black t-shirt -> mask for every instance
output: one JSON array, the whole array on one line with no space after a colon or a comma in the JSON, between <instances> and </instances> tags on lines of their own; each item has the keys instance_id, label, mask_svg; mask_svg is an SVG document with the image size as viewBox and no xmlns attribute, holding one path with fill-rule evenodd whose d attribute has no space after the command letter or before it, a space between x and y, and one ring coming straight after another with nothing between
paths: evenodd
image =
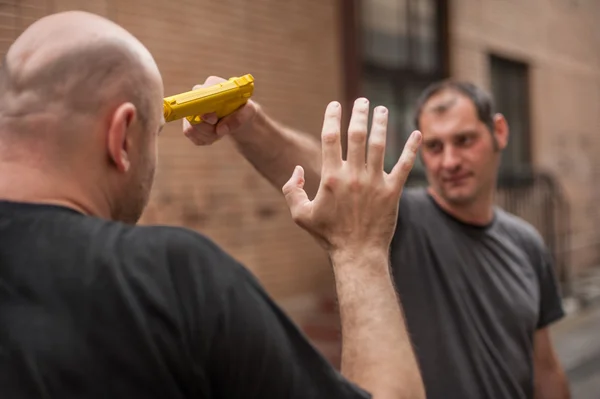
<instances>
[{"instance_id":1,"label":"black t-shirt","mask_svg":"<svg viewBox=\"0 0 600 399\"><path fill-rule=\"evenodd\" d=\"M187 230L171 227L135 227L86 216L66 208L55 206L0 202L0 396L13 399L26 398L162 398L270 398L370 398L368 394L344 379L308 342L303 335L269 297L250 273L206 238Z\"/></svg>"},{"instance_id":2,"label":"black t-shirt","mask_svg":"<svg viewBox=\"0 0 600 399\"><path fill-rule=\"evenodd\" d=\"M533 397L533 339L535 331L545 327L563 316L563 311L550 256L539 234L526 222L497 208L492 222L486 226L475 226L462 223L442 210L424 189L405 189L401 200L398 227L392 246L392 262L395 281L406 316L408 328L415 347L429 399L520 399Z\"/></svg>"}]
</instances>

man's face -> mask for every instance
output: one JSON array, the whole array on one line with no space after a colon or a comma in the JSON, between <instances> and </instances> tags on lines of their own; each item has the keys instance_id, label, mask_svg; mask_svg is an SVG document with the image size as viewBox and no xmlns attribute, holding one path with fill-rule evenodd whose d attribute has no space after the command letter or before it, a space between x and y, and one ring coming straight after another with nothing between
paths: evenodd
<instances>
[{"instance_id":1,"label":"man's face","mask_svg":"<svg viewBox=\"0 0 600 399\"><path fill-rule=\"evenodd\" d=\"M478 119L475 106L469 98L453 91L444 91L435 95L427 101L420 117L420 127L423 135L422 156L430 186L439 197L451 205L460 206L470 205L495 189L495 181L500 158L500 151L506 144L507 133L504 124L499 124L500 132L492 134L486 125Z\"/></svg>"}]
</instances>

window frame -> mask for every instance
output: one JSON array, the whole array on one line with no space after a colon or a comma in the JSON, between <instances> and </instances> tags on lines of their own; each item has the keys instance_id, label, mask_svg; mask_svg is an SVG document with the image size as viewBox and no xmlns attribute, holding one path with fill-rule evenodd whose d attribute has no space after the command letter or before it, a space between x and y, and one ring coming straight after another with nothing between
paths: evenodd
<instances>
[{"instance_id":1,"label":"window frame","mask_svg":"<svg viewBox=\"0 0 600 399\"><path fill-rule=\"evenodd\" d=\"M523 84L520 89L525 100L524 118L519 122L523 127L524 136L519 138L524 154L524 160L521 160L521 155L516 156L518 164L514 164L515 156L509 157L509 160L514 160L511 164L501 166L499 170L498 183L498 188L503 188L523 186L529 186L533 177L533 169L534 165L533 150L532 118L531 75L531 66L527 61L495 52L490 52L487 54L489 66L490 92L493 98L495 107L494 112L502 113L505 117L510 131L511 127L511 122L514 118L504 113L498 106L498 101L494 87L494 61L519 68L524 69L523 80ZM517 136L512 131L509 137L509 145L515 142Z\"/></svg>"},{"instance_id":2,"label":"window frame","mask_svg":"<svg viewBox=\"0 0 600 399\"><path fill-rule=\"evenodd\" d=\"M391 82L394 92L401 92L410 82L424 85L439 80L448 78L450 74L450 68L451 62L450 58L449 11L449 0L435 0L436 14L435 28L438 36L436 50L439 61L439 66L436 71L428 72L423 72L416 70L412 67L402 67L396 68L383 66L372 63L365 59L362 51L363 45L361 38L362 28L360 17L361 0L345 0L340 2L343 54L342 58L343 66L344 99L342 103L345 109L351 109L354 100L364 94L363 79L368 75L381 77ZM425 171L414 169L409 178L409 184L415 183L420 184L425 181ZM414 42L410 42L408 47L409 59L414 52ZM350 112L344 112L344 122L345 126L349 122ZM345 140L342 140L344 154L346 150ZM408 28L410 33L411 24Z\"/></svg>"}]
</instances>

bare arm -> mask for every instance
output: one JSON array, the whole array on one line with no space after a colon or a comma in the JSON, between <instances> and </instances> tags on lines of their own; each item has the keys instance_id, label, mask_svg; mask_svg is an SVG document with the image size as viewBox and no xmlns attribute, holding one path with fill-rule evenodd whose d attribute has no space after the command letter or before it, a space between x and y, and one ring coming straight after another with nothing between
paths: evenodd
<instances>
[{"instance_id":1,"label":"bare arm","mask_svg":"<svg viewBox=\"0 0 600 399\"><path fill-rule=\"evenodd\" d=\"M184 119L184 134L197 145L210 145L226 136L231 138L240 152L253 166L260 173L274 186L279 190L287 181L295 166L299 165L304 168L306 179L305 190L310 198L314 197L319 186L321 167L321 148L319 140L307 134L295 131L278 123L269 117L258 104L250 100L247 104L234 113L220 120L214 115L204 115L202 119L206 122L193 127ZM209 77L204 84L195 87L201 87L218 83L225 80L217 77Z\"/></svg>"},{"instance_id":2,"label":"bare arm","mask_svg":"<svg viewBox=\"0 0 600 399\"><path fill-rule=\"evenodd\" d=\"M388 174L383 170L388 113L382 106L374 115L370 137L367 141L369 104L364 98L355 102L348 132L348 160L342 160L341 139L341 105L332 102L326 110L320 143L309 136L284 128L266 116L257 104L250 102L235 113L219 121L209 114L203 118L207 123L192 127L184 121L184 132L197 146L210 144L227 135L231 136L242 153L274 186L281 187L295 222L313 235L329 254L335 275L342 327L342 374L373 394L374 399L408 399L425 397L421 375L405 325L403 313L394 287L389 265L389 248L396 225L399 200L406 179L413 165L420 142L420 135L417 131L411 136L396 167ZM205 84L213 84L220 80L209 78Z\"/></svg>"},{"instance_id":3,"label":"bare arm","mask_svg":"<svg viewBox=\"0 0 600 399\"><path fill-rule=\"evenodd\" d=\"M349 253L336 254L332 258L339 304L342 329L342 358L341 371L345 376L359 385L368 388L375 398L425 398L424 391L419 370L407 332L403 314L390 277L387 252L362 253L359 257Z\"/></svg>"},{"instance_id":4,"label":"bare arm","mask_svg":"<svg viewBox=\"0 0 600 399\"><path fill-rule=\"evenodd\" d=\"M567 379L554 350L552 346L551 339L548 329L546 328L537 331L534 337L534 363L535 385L535 399L570 399L570 394Z\"/></svg>"},{"instance_id":5,"label":"bare arm","mask_svg":"<svg viewBox=\"0 0 600 399\"><path fill-rule=\"evenodd\" d=\"M319 186L321 165L321 151L320 142L312 136L295 131L279 124L267 116L258 105L254 104L256 108L256 115L247 128L237 130L230 135L241 153L254 167L260 173L279 190L285 184L297 164L304 168L306 180L305 189L310 199L314 197Z\"/></svg>"},{"instance_id":6,"label":"bare arm","mask_svg":"<svg viewBox=\"0 0 600 399\"><path fill-rule=\"evenodd\" d=\"M376 108L369 144L369 156L365 157L369 105L365 99L358 99L355 104L348 132L348 161L342 161L340 132L341 106L335 102L327 108L322 136L322 179L315 199L311 202L303 189L304 177L301 168L297 168L283 190L294 220L317 239L328 252L332 261L336 282L342 327L342 374L371 392L376 399L425 398L424 389L415 355L407 332L401 307L394 287L389 265L389 247L396 225L399 198L408 174L413 165L420 140L420 133L413 133L397 165L389 175L383 171L383 164L388 113L384 107Z\"/></svg>"}]
</instances>

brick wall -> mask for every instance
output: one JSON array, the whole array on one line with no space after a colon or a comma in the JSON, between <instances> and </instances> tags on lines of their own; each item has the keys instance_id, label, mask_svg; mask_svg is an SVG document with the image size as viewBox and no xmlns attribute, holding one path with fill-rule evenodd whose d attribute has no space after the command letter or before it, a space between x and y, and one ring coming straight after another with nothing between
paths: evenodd
<instances>
[{"instance_id":1,"label":"brick wall","mask_svg":"<svg viewBox=\"0 0 600 399\"><path fill-rule=\"evenodd\" d=\"M600 265L600 191L598 183L600 179L600 52L600 27L597 20L600 15L600 2L593 0L572 1L568 0L453 0L450 13L452 74L489 87L489 68L487 55L491 52L527 62L531 69L531 89L533 153L535 166L556 173L568 197L571 209L571 264L580 270L590 266Z\"/></svg>"},{"instance_id":2,"label":"brick wall","mask_svg":"<svg viewBox=\"0 0 600 399\"><path fill-rule=\"evenodd\" d=\"M198 2L198 7L184 9L184 1L163 2L157 1L128 0L120 2L113 18L141 39L153 53L164 75L166 93L176 93L188 89L211 74L227 77L251 72L256 80L256 97L272 115L283 122L319 134L326 102L339 96L341 90L339 78L340 61L335 1L227 0ZM144 223L164 223L184 225L204 232L251 268L277 298L302 294L318 286L329 273L323 254L309 237L294 226L278 188L272 187L242 159L227 140L210 147L195 148L180 134L180 125L174 122L166 131L161 140L161 162L154 196L144 219Z\"/></svg>"},{"instance_id":3,"label":"brick wall","mask_svg":"<svg viewBox=\"0 0 600 399\"><path fill-rule=\"evenodd\" d=\"M341 76L341 44L338 23L338 2L334 0L204 0L191 7L189 1L121 0L2 0L0 4L0 56L27 25L47 13L70 9L88 10L111 18L135 34L153 53L163 74L167 94L184 91L213 73L225 77L250 73L256 77L256 97L272 115L283 122L317 134L326 102L342 97ZM489 86L487 55L490 51L529 62L532 68L532 97L534 156L536 164L557 174L572 203L573 265L586 266L599 263L600 186L596 183L600 178L600 140L596 139L600 124L600 31L594 18L600 15L600 2L557 0L452 0L450 12L452 74ZM334 307L332 278L322 251L292 223L278 189L269 186L236 152L227 140L207 148L195 148L181 135L179 123L167 127L160 140L160 165L153 197L142 222L184 225L205 233L252 269L266 286L334 364L339 364L338 316Z\"/></svg>"},{"instance_id":4,"label":"brick wall","mask_svg":"<svg viewBox=\"0 0 600 399\"><path fill-rule=\"evenodd\" d=\"M189 89L213 73L224 77L252 73L256 79L256 97L273 116L283 122L318 134L327 102L340 96L340 51L337 20L338 11L334 0L323 1L239 0L199 1L192 7L190 2L175 0L169 2L144 0L101 1L97 0L15 0L0 2L0 50L3 54L12 40L29 24L46 13L72 9L87 10L106 16L124 26L140 39L152 52L163 74L166 94L172 94ZM317 286L329 272L323 255L312 241L292 223L279 189L270 186L237 154L228 139L210 147L196 148L182 136L179 123L171 123L160 138L160 164L153 197L142 223L159 223L183 225L206 233L256 272L271 292L280 297L297 295Z\"/></svg>"},{"instance_id":5,"label":"brick wall","mask_svg":"<svg viewBox=\"0 0 600 399\"><path fill-rule=\"evenodd\" d=\"M192 2L180 0L161 1L149 0L2 0L0 4L0 56L4 55L10 44L31 22L49 13L74 9L90 11L112 19L136 35L152 52L162 72L167 95L187 90L210 75L226 77L252 73L256 80L255 97L277 120L318 135L326 103L341 96L341 55L337 1L333 0L207 0ZM337 361L337 341L331 342L332 333L322 339L324 326L332 325L335 339L336 321L335 310L322 303L321 292L327 302L332 290L332 277L324 254L308 236L293 224L279 190L266 183L234 149L229 141L225 140L210 147L195 147L182 136L179 123L171 123L160 137L160 162L154 193L141 223L153 223L183 225L206 234L247 265L299 323L315 336L315 340L333 362ZM319 318L319 309L325 309L332 317Z\"/></svg>"}]
</instances>

